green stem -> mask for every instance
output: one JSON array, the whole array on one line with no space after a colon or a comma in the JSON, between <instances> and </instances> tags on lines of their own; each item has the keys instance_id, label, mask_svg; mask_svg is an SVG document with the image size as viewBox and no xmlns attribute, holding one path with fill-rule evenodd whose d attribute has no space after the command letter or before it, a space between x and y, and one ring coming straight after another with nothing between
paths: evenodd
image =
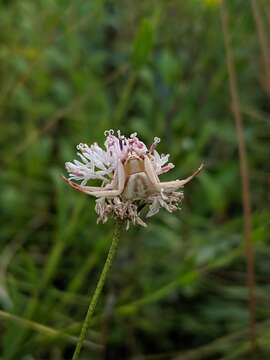
<instances>
[{"instance_id":1,"label":"green stem","mask_svg":"<svg viewBox=\"0 0 270 360\"><path fill-rule=\"evenodd\" d=\"M73 355L72 360L78 360L79 356L82 346L87 334L90 324L93 315L99 298L101 294L109 270L110 270L118 245L120 237L121 227L121 223L117 221L115 228L112 241L107 258L102 271L92 298L90 302L88 310L81 330L80 336Z\"/></svg>"}]
</instances>

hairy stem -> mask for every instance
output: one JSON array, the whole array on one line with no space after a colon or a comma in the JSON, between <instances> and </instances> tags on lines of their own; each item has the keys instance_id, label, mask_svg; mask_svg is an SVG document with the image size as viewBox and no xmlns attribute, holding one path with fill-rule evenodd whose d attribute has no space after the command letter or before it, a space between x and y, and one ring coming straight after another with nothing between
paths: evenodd
<instances>
[{"instance_id":1,"label":"hairy stem","mask_svg":"<svg viewBox=\"0 0 270 360\"><path fill-rule=\"evenodd\" d=\"M88 330L98 301L104 286L107 275L110 269L117 250L118 245L120 238L121 226L122 226L120 222L116 222L115 228L111 245L108 253L107 258L100 276L95 290L92 298L89 305L88 309L81 331L80 336L73 355L72 360L78 360L80 352Z\"/></svg>"},{"instance_id":2,"label":"hairy stem","mask_svg":"<svg viewBox=\"0 0 270 360\"><path fill-rule=\"evenodd\" d=\"M250 195L249 175L246 150L242 117L240 107L240 100L238 90L235 66L231 46L229 33L228 14L226 4L226 0L221 0L221 14L222 26L224 38L229 79L229 83L232 105L232 110L235 120L235 124L238 144L240 168L240 172L242 183L242 200L244 224L244 236L247 266L247 285L249 292L249 328L251 351L252 358L256 359L256 292L255 269L255 257L251 234L252 232L252 217Z\"/></svg>"}]
</instances>

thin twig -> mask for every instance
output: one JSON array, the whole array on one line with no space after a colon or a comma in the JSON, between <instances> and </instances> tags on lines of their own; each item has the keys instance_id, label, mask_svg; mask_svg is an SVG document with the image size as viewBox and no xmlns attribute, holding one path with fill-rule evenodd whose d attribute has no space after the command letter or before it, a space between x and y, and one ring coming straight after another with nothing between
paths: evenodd
<instances>
[{"instance_id":1,"label":"thin twig","mask_svg":"<svg viewBox=\"0 0 270 360\"><path fill-rule=\"evenodd\" d=\"M117 222L115 226L115 230L114 232L112 241L107 258L102 271L92 298L90 302L88 310L82 327L78 343L77 342L76 348L73 355L72 360L78 360L79 356L82 346L87 334L97 303L103 289L107 275L110 269L117 250L120 237L121 227L121 223Z\"/></svg>"},{"instance_id":2,"label":"thin twig","mask_svg":"<svg viewBox=\"0 0 270 360\"><path fill-rule=\"evenodd\" d=\"M259 120L257 121L263 122L266 124L270 125L270 120L266 113L257 110L247 106L245 107L242 106L241 109L242 114L246 115L254 120Z\"/></svg>"},{"instance_id":3,"label":"thin twig","mask_svg":"<svg viewBox=\"0 0 270 360\"><path fill-rule=\"evenodd\" d=\"M235 120L235 124L237 136L240 167L240 172L242 183L242 201L244 221L244 236L247 264L247 284L249 291L249 313L250 319L249 330L252 359L256 359L256 294L255 271L254 269L255 265L255 258L251 235L252 229L252 218L250 198L249 175L243 126L237 83L235 66L232 53L229 34L228 17L227 9L225 0L221 0L221 17L224 40L229 78L229 83L232 105L232 110Z\"/></svg>"},{"instance_id":4,"label":"thin twig","mask_svg":"<svg viewBox=\"0 0 270 360\"><path fill-rule=\"evenodd\" d=\"M28 319L23 318L8 312L0 310L0 318L4 320L13 322L20 326L32 329L47 337L57 338L66 340L69 342L73 343L77 343L78 339L78 338L74 336L58 330L56 330L50 327L33 321ZM88 340L84 340L84 345L91 349L100 350L102 349L102 345L100 345Z\"/></svg>"}]
</instances>

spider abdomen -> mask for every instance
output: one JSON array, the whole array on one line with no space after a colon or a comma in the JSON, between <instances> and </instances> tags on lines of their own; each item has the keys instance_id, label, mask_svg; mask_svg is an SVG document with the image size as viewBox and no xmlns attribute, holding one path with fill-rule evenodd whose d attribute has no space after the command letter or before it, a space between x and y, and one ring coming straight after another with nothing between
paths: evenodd
<instances>
[{"instance_id":1,"label":"spider abdomen","mask_svg":"<svg viewBox=\"0 0 270 360\"><path fill-rule=\"evenodd\" d=\"M138 199L143 199L150 195L153 191L153 187L149 179L144 172L138 172L140 173L133 174L129 176L122 195L127 199L133 200Z\"/></svg>"}]
</instances>

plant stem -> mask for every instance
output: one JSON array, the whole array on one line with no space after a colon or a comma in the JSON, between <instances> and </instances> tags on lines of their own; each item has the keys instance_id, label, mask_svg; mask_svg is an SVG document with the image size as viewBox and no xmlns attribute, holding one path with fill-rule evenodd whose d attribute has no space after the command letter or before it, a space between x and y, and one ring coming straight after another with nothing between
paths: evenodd
<instances>
[{"instance_id":1,"label":"plant stem","mask_svg":"<svg viewBox=\"0 0 270 360\"><path fill-rule=\"evenodd\" d=\"M118 245L120 238L121 226L122 226L120 222L116 222L112 242L102 272L100 276L95 290L92 298L90 302L88 310L82 327L79 339L77 344L73 355L72 360L78 360L79 356L82 346L87 334L90 324L93 315L99 298L101 294L107 275L110 269L117 250Z\"/></svg>"},{"instance_id":2,"label":"plant stem","mask_svg":"<svg viewBox=\"0 0 270 360\"><path fill-rule=\"evenodd\" d=\"M241 110L240 98L238 88L236 70L231 45L231 41L229 31L228 13L227 9L226 0L221 0L221 18L225 49L229 79L229 83L232 105L232 110L235 120L235 124L238 143L238 147L240 167L240 174L242 182L242 201L244 224L244 236L247 265L247 285L249 293L249 330L251 357L252 359L256 359L257 355L256 312L256 290L255 267L255 253L252 238L252 214L250 194L249 173L247 154Z\"/></svg>"}]
</instances>

